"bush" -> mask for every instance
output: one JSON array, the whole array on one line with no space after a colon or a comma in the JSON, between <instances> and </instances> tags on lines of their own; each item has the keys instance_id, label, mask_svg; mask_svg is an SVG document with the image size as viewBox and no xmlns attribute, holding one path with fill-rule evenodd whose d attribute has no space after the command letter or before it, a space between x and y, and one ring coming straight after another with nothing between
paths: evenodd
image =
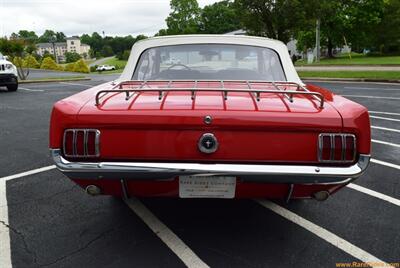
<instances>
[{"instance_id":1,"label":"bush","mask_svg":"<svg viewBox=\"0 0 400 268\"><path fill-rule=\"evenodd\" d=\"M74 52L66 52L65 55L66 63L72 63L78 61L78 60L82 58L81 57L78 53Z\"/></svg>"},{"instance_id":2,"label":"bush","mask_svg":"<svg viewBox=\"0 0 400 268\"><path fill-rule=\"evenodd\" d=\"M83 59L81 59L76 62L75 62L73 71L76 72L85 73L89 73L90 71L88 66Z\"/></svg>"},{"instance_id":3,"label":"bush","mask_svg":"<svg viewBox=\"0 0 400 268\"><path fill-rule=\"evenodd\" d=\"M90 72L96 72L96 67L97 69L98 65L93 65L95 66L90 66Z\"/></svg>"},{"instance_id":4,"label":"bush","mask_svg":"<svg viewBox=\"0 0 400 268\"><path fill-rule=\"evenodd\" d=\"M130 55L130 50L125 50L125 51L117 53L116 57L120 60L128 60L128 59Z\"/></svg>"},{"instance_id":5,"label":"bush","mask_svg":"<svg viewBox=\"0 0 400 268\"><path fill-rule=\"evenodd\" d=\"M35 57L29 54L24 58L24 64L23 62L24 67L31 68L39 68L40 66L39 62L37 61Z\"/></svg>"},{"instance_id":6,"label":"bush","mask_svg":"<svg viewBox=\"0 0 400 268\"><path fill-rule=\"evenodd\" d=\"M63 68L59 65L50 57L45 57L42 61L42 63L40 67L40 69L55 70L63 70Z\"/></svg>"},{"instance_id":7,"label":"bush","mask_svg":"<svg viewBox=\"0 0 400 268\"><path fill-rule=\"evenodd\" d=\"M64 71L73 72L74 72L75 64L75 62L71 63L69 63L65 66Z\"/></svg>"}]
</instances>

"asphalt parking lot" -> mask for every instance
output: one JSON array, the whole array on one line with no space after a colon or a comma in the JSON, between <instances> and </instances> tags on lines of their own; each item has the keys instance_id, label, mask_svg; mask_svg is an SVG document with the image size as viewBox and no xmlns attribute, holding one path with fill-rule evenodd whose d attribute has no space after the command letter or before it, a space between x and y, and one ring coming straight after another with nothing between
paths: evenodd
<instances>
[{"instance_id":1,"label":"asphalt parking lot","mask_svg":"<svg viewBox=\"0 0 400 268\"><path fill-rule=\"evenodd\" d=\"M309 200L286 204L280 201L252 200L226 200L134 199L127 203L111 197L90 197L55 169L48 153L48 129L51 107L55 101L87 88L114 79L112 75L96 75L91 81L22 85L19 91L10 93L0 90L0 267L113 267L319 267L336 267L336 263L353 262L390 263L400 266L400 84L315 82L364 105L369 108L372 124L372 151L373 161L365 175L324 202Z\"/></svg>"}]
</instances>

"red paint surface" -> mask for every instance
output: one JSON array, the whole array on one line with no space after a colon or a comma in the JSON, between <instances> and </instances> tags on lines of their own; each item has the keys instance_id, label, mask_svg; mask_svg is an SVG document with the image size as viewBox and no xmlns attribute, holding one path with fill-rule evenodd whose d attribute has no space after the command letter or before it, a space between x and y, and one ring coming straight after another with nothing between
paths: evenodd
<instances>
[{"instance_id":1,"label":"red paint surface","mask_svg":"<svg viewBox=\"0 0 400 268\"><path fill-rule=\"evenodd\" d=\"M50 132L50 148L61 148L64 129L70 128L93 128L101 130L100 145L101 160L160 161L226 162L249 163L255 162L276 163L317 163L317 138L320 133L351 133L357 136L357 153L370 154L370 122L366 108L345 98L333 94L325 89L311 85L307 86L310 91L319 92L325 97L325 107L319 110L319 102L310 96L298 95L293 96L294 102L289 102L283 95L272 93L261 93L260 101L256 101L254 94L243 92L229 92L225 101L222 92L198 92L192 101L190 91L172 91L164 94L160 101L158 91L151 92L133 93L129 100L125 100L125 93L109 93L101 99L101 105L95 106L95 95L99 90L112 89L109 84L86 90L56 103L52 113ZM238 183L237 195L241 197L281 197L287 194L287 184L268 184ZM129 181L129 188L134 195L147 196L147 195L176 196L177 188L176 182L138 182ZM202 154L197 148L197 142L201 135L209 131L216 136L221 145L215 154ZM332 190L332 186L308 185L295 186L295 196L301 197L308 196L319 187ZM117 181L95 181L104 184L105 193L115 194L120 192ZM225 82L224 87L233 89L246 88L247 84L243 82ZM174 82L170 88L193 88L193 82ZM198 87L220 87L219 82L199 82ZM257 89L273 89L270 84L260 83L252 86ZM166 82L152 82L148 85L153 88L166 87ZM207 115L213 116L212 124L206 125L203 118Z\"/></svg>"}]
</instances>

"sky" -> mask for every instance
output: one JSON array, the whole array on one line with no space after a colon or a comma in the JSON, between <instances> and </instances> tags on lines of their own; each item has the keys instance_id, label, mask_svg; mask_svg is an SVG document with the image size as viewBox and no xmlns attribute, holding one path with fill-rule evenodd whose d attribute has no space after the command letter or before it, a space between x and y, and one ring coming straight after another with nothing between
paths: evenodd
<instances>
[{"instance_id":1,"label":"sky","mask_svg":"<svg viewBox=\"0 0 400 268\"><path fill-rule=\"evenodd\" d=\"M46 29L50 29L60 32L64 32L67 36L78 35L95 32L102 34L103 30L107 36L126 35L130 34L134 36L141 34L152 36L160 29L166 27L165 20L170 11L169 0L56 0L0 0L0 36L10 36L11 33L21 30L35 31L40 36ZM201 7L216 2L216 0L197 0Z\"/></svg>"}]
</instances>

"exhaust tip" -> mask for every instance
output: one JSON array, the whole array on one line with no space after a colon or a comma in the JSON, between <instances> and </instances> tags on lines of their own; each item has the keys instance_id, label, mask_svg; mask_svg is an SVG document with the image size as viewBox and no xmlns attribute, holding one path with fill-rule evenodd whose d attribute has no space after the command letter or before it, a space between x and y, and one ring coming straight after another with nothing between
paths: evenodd
<instances>
[{"instance_id":1,"label":"exhaust tip","mask_svg":"<svg viewBox=\"0 0 400 268\"><path fill-rule=\"evenodd\" d=\"M101 194L101 190L98 186L92 185L88 185L85 189L86 193L92 196L96 196Z\"/></svg>"},{"instance_id":2,"label":"exhaust tip","mask_svg":"<svg viewBox=\"0 0 400 268\"><path fill-rule=\"evenodd\" d=\"M327 200L330 195L328 191L320 191L318 192L317 192L313 194L313 198L319 201L323 201Z\"/></svg>"}]
</instances>

